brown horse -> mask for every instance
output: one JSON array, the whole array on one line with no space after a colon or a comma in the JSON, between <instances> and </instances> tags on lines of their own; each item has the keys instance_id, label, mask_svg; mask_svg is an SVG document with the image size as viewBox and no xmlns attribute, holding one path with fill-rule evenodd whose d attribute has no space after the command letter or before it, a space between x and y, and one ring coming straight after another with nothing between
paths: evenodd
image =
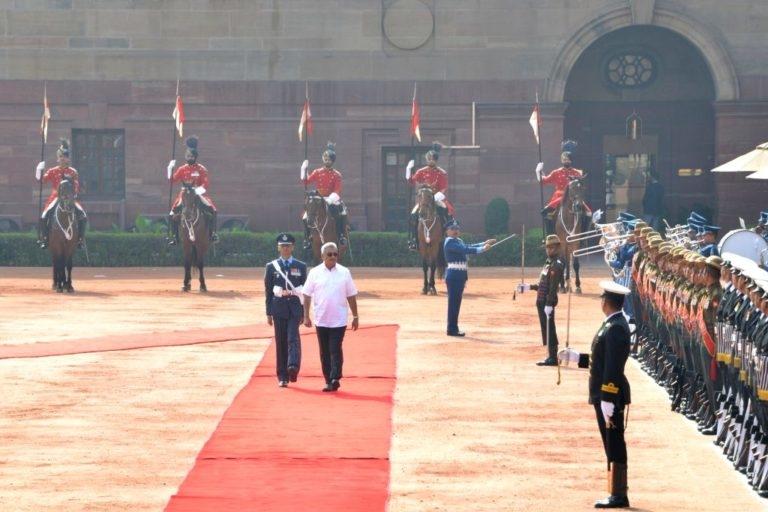
<instances>
[{"instance_id":1,"label":"brown horse","mask_svg":"<svg viewBox=\"0 0 768 512\"><path fill-rule=\"evenodd\" d=\"M184 257L184 279L182 291L187 292L191 290L191 267L196 267L199 274L200 292L207 292L204 274L205 257L209 246L210 226L210 219L203 209L201 200L195 192L195 186L183 184L182 199L182 208L179 228L181 232L182 245Z\"/></svg>"},{"instance_id":2,"label":"brown horse","mask_svg":"<svg viewBox=\"0 0 768 512\"><path fill-rule=\"evenodd\" d=\"M584 221L587 217L584 201L585 190L584 177L571 179L558 209L554 212L555 226L555 232L561 241L561 245L564 249L562 254L565 265L565 274L561 289L570 290L570 273L571 261L575 275L575 293L581 293L581 284L579 271L580 267L579 259L572 256L573 251L579 248L580 242L567 242L567 237L581 233Z\"/></svg>"},{"instance_id":3,"label":"brown horse","mask_svg":"<svg viewBox=\"0 0 768 512\"><path fill-rule=\"evenodd\" d=\"M69 179L63 179L58 187L58 197L53 211L49 216L50 227L49 232L49 250L52 258L53 274L53 289L60 293L66 291L71 294L75 291L72 285L71 275L73 264L73 256L76 249L79 235L75 200L74 185Z\"/></svg>"},{"instance_id":4,"label":"brown horse","mask_svg":"<svg viewBox=\"0 0 768 512\"><path fill-rule=\"evenodd\" d=\"M332 242L338 246L339 252L338 261L340 261L346 252L348 246L339 244L337 229L335 220L329 212L327 203L324 199L318 192L313 190L305 193L305 200L304 205L307 217L306 222L310 231L312 254L315 263L321 262L321 248L325 243Z\"/></svg>"},{"instance_id":5,"label":"brown horse","mask_svg":"<svg viewBox=\"0 0 768 512\"><path fill-rule=\"evenodd\" d=\"M435 284L435 270L439 270L438 276L442 278L445 267L443 248L444 235L442 222L437 212L434 197L434 193L430 187L422 187L417 190L416 197L419 214L417 230L418 234L418 250L422 260L423 278L424 280L422 294L437 295Z\"/></svg>"}]
</instances>

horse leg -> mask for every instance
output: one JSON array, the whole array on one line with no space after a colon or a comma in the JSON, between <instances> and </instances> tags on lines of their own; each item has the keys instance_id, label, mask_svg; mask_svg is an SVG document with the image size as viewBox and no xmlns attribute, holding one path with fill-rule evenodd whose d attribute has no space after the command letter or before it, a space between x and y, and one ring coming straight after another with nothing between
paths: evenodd
<instances>
[{"instance_id":1,"label":"horse leg","mask_svg":"<svg viewBox=\"0 0 768 512\"><path fill-rule=\"evenodd\" d=\"M435 287L435 274L437 266L436 262L434 260L430 265L430 270L429 293L431 295L438 295Z\"/></svg>"},{"instance_id":2,"label":"horse leg","mask_svg":"<svg viewBox=\"0 0 768 512\"><path fill-rule=\"evenodd\" d=\"M52 256L52 285L51 289L54 291L56 290L58 286L57 279L58 275L57 273L57 269L56 258Z\"/></svg>"},{"instance_id":3,"label":"horse leg","mask_svg":"<svg viewBox=\"0 0 768 512\"><path fill-rule=\"evenodd\" d=\"M200 292L207 292L207 289L204 276L204 262L200 261L198 264L199 278L200 288Z\"/></svg>"},{"instance_id":4,"label":"horse leg","mask_svg":"<svg viewBox=\"0 0 768 512\"><path fill-rule=\"evenodd\" d=\"M184 280L183 284L182 291L186 292L190 291L191 287L191 263L188 257L185 257L184 266Z\"/></svg>"},{"instance_id":5,"label":"horse leg","mask_svg":"<svg viewBox=\"0 0 768 512\"><path fill-rule=\"evenodd\" d=\"M58 293L62 293L64 289L64 283L65 279L64 272L64 263L63 256L57 256L54 263L55 267L56 283L56 290Z\"/></svg>"},{"instance_id":6,"label":"horse leg","mask_svg":"<svg viewBox=\"0 0 768 512\"><path fill-rule=\"evenodd\" d=\"M573 258L573 267L575 275L575 287L576 285L575 291L578 295L582 293L581 287L580 274L579 272L580 268L580 263L578 258Z\"/></svg>"},{"instance_id":7,"label":"horse leg","mask_svg":"<svg viewBox=\"0 0 768 512\"><path fill-rule=\"evenodd\" d=\"M71 255L66 259L66 291L69 293L74 293L74 289L72 285L72 281L71 274L72 276L73 259Z\"/></svg>"},{"instance_id":8,"label":"horse leg","mask_svg":"<svg viewBox=\"0 0 768 512\"><path fill-rule=\"evenodd\" d=\"M429 288L428 273L427 275L428 269L428 265L426 259L422 259L423 279L423 285L422 294L425 295L429 292Z\"/></svg>"}]
</instances>

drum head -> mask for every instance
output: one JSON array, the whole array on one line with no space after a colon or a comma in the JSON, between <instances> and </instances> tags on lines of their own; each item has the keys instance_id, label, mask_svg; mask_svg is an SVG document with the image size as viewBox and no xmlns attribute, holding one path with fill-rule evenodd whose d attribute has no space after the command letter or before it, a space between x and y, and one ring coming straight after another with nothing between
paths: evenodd
<instances>
[{"instance_id":1,"label":"drum head","mask_svg":"<svg viewBox=\"0 0 768 512\"><path fill-rule=\"evenodd\" d=\"M759 235L750 230L742 229L738 229L729 232L719 241L718 248L721 255L729 252L750 259L760 266L764 266L768 260L768 242Z\"/></svg>"}]
</instances>

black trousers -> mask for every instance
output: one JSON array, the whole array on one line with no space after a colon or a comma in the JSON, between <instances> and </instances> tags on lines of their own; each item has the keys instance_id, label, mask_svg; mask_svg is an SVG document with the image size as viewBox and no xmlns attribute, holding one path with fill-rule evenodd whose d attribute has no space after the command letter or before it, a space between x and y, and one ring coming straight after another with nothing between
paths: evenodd
<instances>
[{"instance_id":1,"label":"black trousers","mask_svg":"<svg viewBox=\"0 0 768 512\"><path fill-rule=\"evenodd\" d=\"M606 427L600 403L594 404L597 420L608 463L627 463L627 451L624 436L624 429L625 425L624 416L624 408L619 409L615 409L614 414L611 420L614 425L611 429Z\"/></svg>"},{"instance_id":2,"label":"black trousers","mask_svg":"<svg viewBox=\"0 0 768 512\"><path fill-rule=\"evenodd\" d=\"M544 309L546 304L542 302L537 302L536 305L540 323L542 341L543 345L548 347L548 357L557 359L558 341L555 322L555 313L554 308L551 316L548 319ZM547 340L547 320L549 323L549 340Z\"/></svg>"},{"instance_id":3,"label":"black trousers","mask_svg":"<svg viewBox=\"0 0 768 512\"><path fill-rule=\"evenodd\" d=\"M316 331L318 339L322 370L326 383L330 383L331 380L340 380L342 376L343 357L342 344L346 329L346 326L334 328L316 326Z\"/></svg>"},{"instance_id":4,"label":"black trousers","mask_svg":"<svg viewBox=\"0 0 768 512\"><path fill-rule=\"evenodd\" d=\"M276 373L279 380L288 380L288 374L287 367L294 366L299 370L301 361L301 342L299 332L299 322L300 318L291 312L288 318L273 317L276 347Z\"/></svg>"}]
</instances>

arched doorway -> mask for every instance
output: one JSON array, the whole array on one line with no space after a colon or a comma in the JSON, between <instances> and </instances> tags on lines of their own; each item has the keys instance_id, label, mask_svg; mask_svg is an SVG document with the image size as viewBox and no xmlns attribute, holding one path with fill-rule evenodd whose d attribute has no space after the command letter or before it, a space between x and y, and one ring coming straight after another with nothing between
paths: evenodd
<instances>
[{"instance_id":1,"label":"arched doorway","mask_svg":"<svg viewBox=\"0 0 768 512\"><path fill-rule=\"evenodd\" d=\"M609 219L613 220L617 212L625 209L641 214L646 171L655 171L665 189L665 217L672 223L681 221L692 207L711 215L715 214L714 180L709 172L715 161L714 113L715 87L707 64L699 51L686 39L673 31L656 26L640 25L618 29L596 40L581 54L570 72L565 88L566 113L564 135L580 142L575 164L588 172L589 200L593 207L606 209Z\"/></svg>"}]
</instances>

